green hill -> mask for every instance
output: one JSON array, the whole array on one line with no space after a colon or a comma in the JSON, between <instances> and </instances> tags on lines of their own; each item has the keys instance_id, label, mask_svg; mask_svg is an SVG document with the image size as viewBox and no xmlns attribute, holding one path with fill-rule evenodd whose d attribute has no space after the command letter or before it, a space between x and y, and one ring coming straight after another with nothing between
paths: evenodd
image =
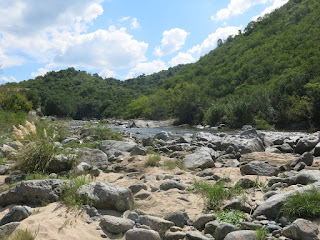
<instances>
[{"instance_id":1,"label":"green hill","mask_svg":"<svg viewBox=\"0 0 320 240\"><path fill-rule=\"evenodd\" d=\"M76 118L89 117L118 117L160 119L171 117L176 117L180 123L196 124L201 122L212 125L220 123L225 123L232 127L239 127L245 124L254 124L262 128L268 128L271 124L280 127L294 126L295 128L312 126L320 128L320 2L316 0L290 0L287 4L255 22L250 22L244 32L234 37L219 41L219 46L194 64L182 65L148 76L142 75L137 78L124 81L113 79L102 79L96 74L91 75L71 68L57 72L51 72L42 77L6 86L23 87L30 88L38 91L45 114L52 114Z\"/></svg>"}]
</instances>

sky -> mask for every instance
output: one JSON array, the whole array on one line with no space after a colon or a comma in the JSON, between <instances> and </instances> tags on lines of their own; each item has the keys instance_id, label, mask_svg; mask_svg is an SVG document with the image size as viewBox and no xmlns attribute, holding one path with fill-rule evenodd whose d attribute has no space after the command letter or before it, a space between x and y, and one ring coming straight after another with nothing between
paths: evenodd
<instances>
[{"instance_id":1,"label":"sky","mask_svg":"<svg viewBox=\"0 0 320 240\"><path fill-rule=\"evenodd\" d=\"M151 74L181 64L196 62L200 58L216 47L218 39L225 39L230 35L235 35L246 27L248 23L284 5L289 0L0 0L0 63L1 67L0 84L8 82L17 82L45 75L48 71L55 71L72 67L79 70L84 70L92 74L97 73L104 78L111 77L122 80L136 77L142 74Z\"/></svg>"}]
</instances>

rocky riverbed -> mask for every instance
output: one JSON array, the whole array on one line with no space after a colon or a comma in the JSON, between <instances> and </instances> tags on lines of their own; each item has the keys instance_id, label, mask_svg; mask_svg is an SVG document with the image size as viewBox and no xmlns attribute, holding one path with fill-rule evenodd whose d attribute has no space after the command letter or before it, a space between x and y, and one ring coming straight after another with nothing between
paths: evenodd
<instances>
[{"instance_id":1,"label":"rocky riverbed","mask_svg":"<svg viewBox=\"0 0 320 240\"><path fill-rule=\"evenodd\" d=\"M12 163L8 162L0 167L0 184L3 189L9 189L0 193L0 238L19 229L28 229L36 233L36 239L123 239L131 240L221 239L258 239L258 229L262 229L267 234L264 239L318 239L320 221L298 218L289 218L282 216L281 209L287 198L298 192L304 192L314 188L320 191L320 133L261 132L251 128L236 133L218 132L206 132L180 133L176 131L163 131L151 136L143 137L124 131L125 141L105 140L98 142L95 149L82 146L96 141L96 137L90 134L90 128L95 128L99 122L71 121L66 123L69 135L55 144L64 150L54 157L49 168L51 179L33 180L25 180L26 175L10 169ZM236 224L222 222L218 211L214 212L208 208L207 199L195 189L195 182L214 184L220 181L227 182L226 188L231 188L235 185L242 187L241 196L234 196L220 204L226 213L235 209L243 212L247 218ZM90 204L71 210L63 205L59 200L62 188L72 180L58 179L57 175L70 174L89 174L93 181L80 187L76 192L77 196L88 199ZM19 151L19 147L11 141L1 147L4 157ZM153 166L147 165L148 161L157 154L161 156ZM72 156L76 156L76 165L67 164ZM151 123L147 126L141 123L141 127L155 127ZM74 141L73 149L69 146Z\"/></svg>"}]
</instances>

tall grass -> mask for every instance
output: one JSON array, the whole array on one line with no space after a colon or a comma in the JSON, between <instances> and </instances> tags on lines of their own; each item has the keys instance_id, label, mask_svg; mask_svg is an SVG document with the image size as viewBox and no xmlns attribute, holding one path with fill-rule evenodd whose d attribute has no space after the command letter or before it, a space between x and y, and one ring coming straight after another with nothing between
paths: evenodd
<instances>
[{"instance_id":1,"label":"tall grass","mask_svg":"<svg viewBox=\"0 0 320 240\"><path fill-rule=\"evenodd\" d=\"M159 154L155 154L153 155L148 157L148 158L145 163L145 166L150 167L154 167L159 166L159 161L160 163L161 158Z\"/></svg>"},{"instance_id":2,"label":"tall grass","mask_svg":"<svg viewBox=\"0 0 320 240\"><path fill-rule=\"evenodd\" d=\"M22 229L18 229L15 233L10 236L5 237L4 240L34 240L36 235L37 235L37 233L33 233L29 230L25 229L24 230Z\"/></svg>"}]
</instances>

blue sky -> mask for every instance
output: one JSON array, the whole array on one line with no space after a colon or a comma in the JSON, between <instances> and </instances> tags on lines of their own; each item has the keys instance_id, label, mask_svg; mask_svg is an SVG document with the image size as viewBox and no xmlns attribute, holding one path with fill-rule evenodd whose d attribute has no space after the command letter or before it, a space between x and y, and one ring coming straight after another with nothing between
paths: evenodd
<instances>
[{"instance_id":1,"label":"blue sky","mask_svg":"<svg viewBox=\"0 0 320 240\"><path fill-rule=\"evenodd\" d=\"M151 74L177 65L196 61L215 47L218 39L225 39L230 35L234 35L245 28L249 22L285 4L289 0L121 0L0 0L0 63L2 70L0 77L0 83L12 82L26 80L44 74L49 71L72 67L92 73L97 73L103 77L112 77L123 80L143 74Z\"/></svg>"}]
</instances>

